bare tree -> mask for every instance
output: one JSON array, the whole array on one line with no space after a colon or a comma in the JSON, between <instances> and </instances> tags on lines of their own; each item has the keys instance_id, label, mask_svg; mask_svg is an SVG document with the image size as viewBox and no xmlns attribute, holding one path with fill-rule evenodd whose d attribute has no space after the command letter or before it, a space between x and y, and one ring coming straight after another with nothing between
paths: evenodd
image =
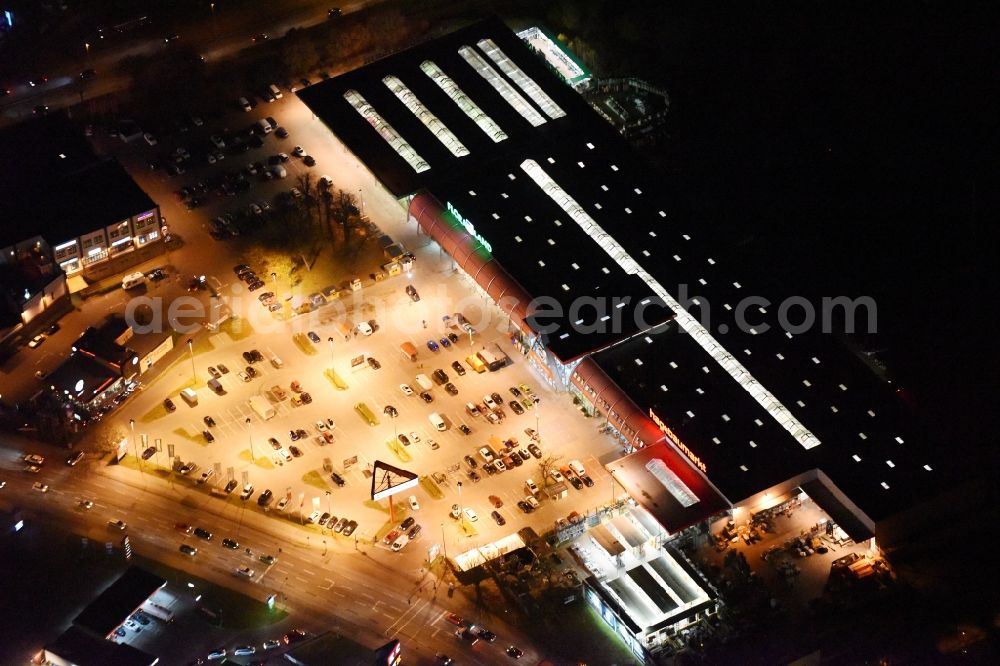
<instances>
[{"instance_id":1,"label":"bare tree","mask_svg":"<svg viewBox=\"0 0 1000 666\"><path fill-rule=\"evenodd\" d=\"M557 468L558 461L562 459L562 454L550 453L537 461L538 466L542 479L542 485L549 485L549 472L553 469Z\"/></svg>"}]
</instances>

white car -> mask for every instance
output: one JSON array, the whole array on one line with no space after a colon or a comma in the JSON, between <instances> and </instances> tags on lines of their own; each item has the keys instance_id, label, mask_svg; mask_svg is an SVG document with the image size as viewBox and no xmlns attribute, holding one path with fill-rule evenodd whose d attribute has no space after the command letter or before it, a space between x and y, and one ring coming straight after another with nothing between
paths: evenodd
<instances>
[{"instance_id":1,"label":"white car","mask_svg":"<svg viewBox=\"0 0 1000 666\"><path fill-rule=\"evenodd\" d=\"M237 372L239 378L244 382L248 382L250 381L250 377L244 372L242 371Z\"/></svg>"},{"instance_id":2,"label":"white car","mask_svg":"<svg viewBox=\"0 0 1000 666\"><path fill-rule=\"evenodd\" d=\"M498 457L493 463L497 471L501 472L506 471L507 467Z\"/></svg>"},{"instance_id":3,"label":"white car","mask_svg":"<svg viewBox=\"0 0 1000 666\"><path fill-rule=\"evenodd\" d=\"M248 578L252 578L255 574L254 570L246 567L236 569L236 575Z\"/></svg>"},{"instance_id":4,"label":"white car","mask_svg":"<svg viewBox=\"0 0 1000 666\"><path fill-rule=\"evenodd\" d=\"M226 146L224 139L218 135L212 135L210 138L211 143L218 149L221 150L225 148Z\"/></svg>"},{"instance_id":5,"label":"white car","mask_svg":"<svg viewBox=\"0 0 1000 666\"><path fill-rule=\"evenodd\" d=\"M420 508L419 504L415 495L409 495L408 499L411 510L418 511Z\"/></svg>"},{"instance_id":6,"label":"white car","mask_svg":"<svg viewBox=\"0 0 1000 666\"><path fill-rule=\"evenodd\" d=\"M327 432L329 429L327 425L324 421L320 420L315 423L316 427L319 432Z\"/></svg>"},{"instance_id":7,"label":"white car","mask_svg":"<svg viewBox=\"0 0 1000 666\"><path fill-rule=\"evenodd\" d=\"M525 497L524 501L528 503L533 509L538 509L540 505L539 501L532 495L530 495Z\"/></svg>"},{"instance_id":8,"label":"white car","mask_svg":"<svg viewBox=\"0 0 1000 666\"><path fill-rule=\"evenodd\" d=\"M356 327L357 331L364 336L371 336L374 332L370 325L367 322L364 321L357 323Z\"/></svg>"},{"instance_id":9,"label":"white car","mask_svg":"<svg viewBox=\"0 0 1000 666\"><path fill-rule=\"evenodd\" d=\"M313 511L307 518L307 522L311 524L315 524L321 516L321 512L317 511Z\"/></svg>"},{"instance_id":10,"label":"white car","mask_svg":"<svg viewBox=\"0 0 1000 666\"><path fill-rule=\"evenodd\" d=\"M402 393L407 396L412 396L414 393L413 389L409 385L405 384L400 384L399 387Z\"/></svg>"},{"instance_id":11,"label":"white car","mask_svg":"<svg viewBox=\"0 0 1000 666\"><path fill-rule=\"evenodd\" d=\"M292 151L292 154L298 157L303 157L307 154L304 148L300 146L295 146Z\"/></svg>"},{"instance_id":12,"label":"white car","mask_svg":"<svg viewBox=\"0 0 1000 666\"><path fill-rule=\"evenodd\" d=\"M287 496L281 498L277 504L275 508L279 511L283 511L289 502L289 498Z\"/></svg>"},{"instance_id":13,"label":"white car","mask_svg":"<svg viewBox=\"0 0 1000 666\"><path fill-rule=\"evenodd\" d=\"M412 431L408 434L410 438L413 443L419 443L422 441L420 436L414 431Z\"/></svg>"},{"instance_id":14,"label":"white car","mask_svg":"<svg viewBox=\"0 0 1000 666\"><path fill-rule=\"evenodd\" d=\"M474 510L470 507L465 507L464 512L466 516L471 522L475 522L478 520L478 516Z\"/></svg>"},{"instance_id":15,"label":"white car","mask_svg":"<svg viewBox=\"0 0 1000 666\"><path fill-rule=\"evenodd\" d=\"M45 493L49 491L49 486L40 482L35 482L32 487L34 490Z\"/></svg>"},{"instance_id":16,"label":"white car","mask_svg":"<svg viewBox=\"0 0 1000 666\"><path fill-rule=\"evenodd\" d=\"M277 452L285 462L290 462L293 458L290 452L283 448L279 448Z\"/></svg>"},{"instance_id":17,"label":"white car","mask_svg":"<svg viewBox=\"0 0 1000 666\"><path fill-rule=\"evenodd\" d=\"M562 483L566 482L565 477L557 470L552 469L549 473L550 477L558 483Z\"/></svg>"},{"instance_id":18,"label":"white car","mask_svg":"<svg viewBox=\"0 0 1000 666\"><path fill-rule=\"evenodd\" d=\"M240 97L238 101L239 104L244 111L247 112L251 111L251 105L246 97Z\"/></svg>"},{"instance_id":19,"label":"white car","mask_svg":"<svg viewBox=\"0 0 1000 666\"><path fill-rule=\"evenodd\" d=\"M488 395L483 396L483 401L489 409L494 410L498 407L495 401L493 401L492 397Z\"/></svg>"},{"instance_id":20,"label":"white car","mask_svg":"<svg viewBox=\"0 0 1000 666\"><path fill-rule=\"evenodd\" d=\"M539 490L536 484L532 479L528 478L525 482L525 484L530 493L537 494Z\"/></svg>"},{"instance_id":21,"label":"white car","mask_svg":"<svg viewBox=\"0 0 1000 666\"><path fill-rule=\"evenodd\" d=\"M479 449L479 454L483 460L487 463L493 462L494 458L493 452L487 447L483 447Z\"/></svg>"}]
</instances>

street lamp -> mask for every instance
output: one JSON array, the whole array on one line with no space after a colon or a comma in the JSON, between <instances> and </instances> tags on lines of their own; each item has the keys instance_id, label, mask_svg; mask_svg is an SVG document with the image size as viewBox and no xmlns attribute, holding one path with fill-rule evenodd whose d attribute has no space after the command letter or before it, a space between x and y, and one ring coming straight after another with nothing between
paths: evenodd
<instances>
[{"instance_id":1,"label":"street lamp","mask_svg":"<svg viewBox=\"0 0 1000 666\"><path fill-rule=\"evenodd\" d=\"M189 351L190 358L192 366L192 380L193 384L197 382L197 376L194 358L193 349L193 339L188 339L187 344Z\"/></svg>"},{"instance_id":2,"label":"street lamp","mask_svg":"<svg viewBox=\"0 0 1000 666\"><path fill-rule=\"evenodd\" d=\"M135 420L130 418L129 422L132 435L133 445L138 467L140 474L143 474L142 461L138 451L135 430Z\"/></svg>"},{"instance_id":3,"label":"street lamp","mask_svg":"<svg viewBox=\"0 0 1000 666\"><path fill-rule=\"evenodd\" d=\"M251 420L248 416L245 421L248 428L248 435L250 448L251 462L255 463L254 451L253 446L252 435Z\"/></svg>"},{"instance_id":4,"label":"street lamp","mask_svg":"<svg viewBox=\"0 0 1000 666\"><path fill-rule=\"evenodd\" d=\"M332 514L331 495L331 491L327 490L326 492L326 496L328 501L328 512Z\"/></svg>"},{"instance_id":5,"label":"street lamp","mask_svg":"<svg viewBox=\"0 0 1000 666\"><path fill-rule=\"evenodd\" d=\"M328 337L329 347L330 345L331 359L331 363L333 362L334 358L334 339L331 335L331 337ZM331 369L332 371L332 367L331 365Z\"/></svg>"},{"instance_id":6,"label":"street lamp","mask_svg":"<svg viewBox=\"0 0 1000 666\"><path fill-rule=\"evenodd\" d=\"M394 437L398 445L398 434L396 422L396 418L398 415L398 410L394 406L390 405L386 405L384 409L384 414L390 418L392 422L394 430Z\"/></svg>"},{"instance_id":7,"label":"street lamp","mask_svg":"<svg viewBox=\"0 0 1000 666\"><path fill-rule=\"evenodd\" d=\"M463 532L464 532L464 508L462 505L461 495L462 487L462 482L458 480L457 484L459 504L459 522Z\"/></svg>"}]
</instances>

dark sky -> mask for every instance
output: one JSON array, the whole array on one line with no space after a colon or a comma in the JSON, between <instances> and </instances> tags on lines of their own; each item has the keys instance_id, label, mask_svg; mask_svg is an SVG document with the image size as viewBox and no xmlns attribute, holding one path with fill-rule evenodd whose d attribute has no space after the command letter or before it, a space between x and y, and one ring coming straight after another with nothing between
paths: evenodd
<instances>
[{"instance_id":1,"label":"dark sky","mask_svg":"<svg viewBox=\"0 0 1000 666\"><path fill-rule=\"evenodd\" d=\"M906 395L934 437L996 441L991 426L998 376L994 327L996 246L985 208L994 180L989 167L996 155L996 25L987 5L937 2L892 4L893 11L867 3L688 3L579 3L576 19L609 69L642 74L666 86L672 97L670 136L652 155L664 169L676 203L757 271L756 284L767 284L774 295L872 295L879 304L879 332L873 342L908 389ZM599 43L612 32L614 43Z\"/></svg>"}]
</instances>

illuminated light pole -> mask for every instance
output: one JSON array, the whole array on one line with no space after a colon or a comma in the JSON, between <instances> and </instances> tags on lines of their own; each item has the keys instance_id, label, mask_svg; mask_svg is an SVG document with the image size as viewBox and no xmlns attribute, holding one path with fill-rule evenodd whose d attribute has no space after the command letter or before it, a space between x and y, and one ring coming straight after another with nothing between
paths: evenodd
<instances>
[{"instance_id":1,"label":"illuminated light pole","mask_svg":"<svg viewBox=\"0 0 1000 666\"><path fill-rule=\"evenodd\" d=\"M143 474L142 461L138 451L135 430L135 420L130 418L129 423L132 435L133 445L137 462L138 468L141 475Z\"/></svg>"},{"instance_id":2,"label":"illuminated light pole","mask_svg":"<svg viewBox=\"0 0 1000 666\"><path fill-rule=\"evenodd\" d=\"M248 436L250 448L251 462L255 463L254 451L253 447L252 434L251 420L248 416L245 421L248 428Z\"/></svg>"},{"instance_id":3,"label":"illuminated light pole","mask_svg":"<svg viewBox=\"0 0 1000 666\"><path fill-rule=\"evenodd\" d=\"M458 481L457 484L459 504L459 522L463 532L464 532L464 520L465 518L464 513L464 509L461 498L462 490L463 485L461 481Z\"/></svg>"},{"instance_id":4,"label":"illuminated light pole","mask_svg":"<svg viewBox=\"0 0 1000 666\"><path fill-rule=\"evenodd\" d=\"M331 364L333 363L334 357L334 338L331 336L332 337L328 337L329 347L330 345L331 359ZM332 369L332 364L331 366L331 371Z\"/></svg>"},{"instance_id":5,"label":"illuminated light pole","mask_svg":"<svg viewBox=\"0 0 1000 666\"><path fill-rule=\"evenodd\" d=\"M398 415L398 410L394 406L390 405L386 405L384 409L384 414L388 416L391 420L393 425L395 445L397 446L399 445L398 438L398 433L397 429L396 418Z\"/></svg>"},{"instance_id":6,"label":"illuminated light pole","mask_svg":"<svg viewBox=\"0 0 1000 666\"><path fill-rule=\"evenodd\" d=\"M193 340L188 338L187 344L189 351L190 358L192 366L192 383L195 384L197 383L197 376L194 357L193 350Z\"/></svg>"},{"instance_id":7,"label":"illuminated light pole","mask_svg":"<svg viewBox=\"0 0 1000 666\"><path fill-rule=\"evenodd\" d=\"M442 522L441 524L442 542L444 553L445 560L447 561L448 557L447 552L447 547L445 534L444 523Z\"/></svg>"}]
</instances>

